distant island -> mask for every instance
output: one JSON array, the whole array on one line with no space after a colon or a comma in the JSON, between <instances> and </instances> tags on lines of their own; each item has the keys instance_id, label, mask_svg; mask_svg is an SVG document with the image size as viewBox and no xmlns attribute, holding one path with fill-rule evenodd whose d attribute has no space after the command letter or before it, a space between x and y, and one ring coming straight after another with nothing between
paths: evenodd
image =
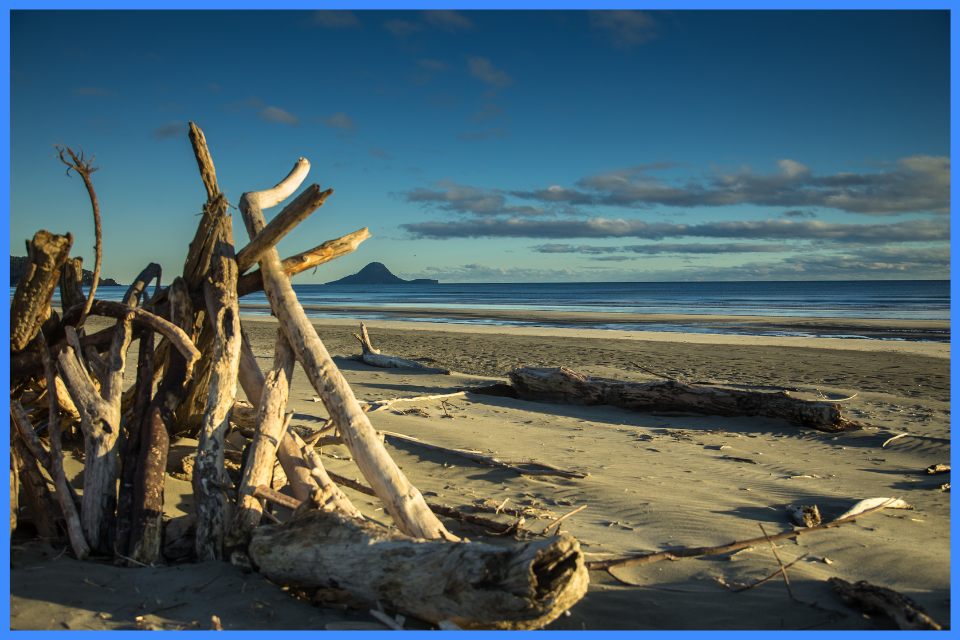
<instances>
[{"instance_id":1,"label":"distant island","mask_svg":"<svg viewBox=\"0 0 960 640\"><path fill-rule=\"evenodd\" d=\"M326 284L328 285L345 284L353 285L390 284L439 284L438 280L430 279L423 279L405 280L395 276L384 264L377 262L372 262L367 265L357 273Z\"/></svg>"},{"instance_id":2,"label":"distant island","mask_svg":"<svg viewBox=\"0 0 960 640\"><path fill-rule=\"evenodd\" d=\"M10 256L10 269L11 287L15 287L19 284L23 270L27 263L28 257ZM83 268L81 284L84 286L90 286L93 282L93 272ZM98 286L124 286L111 279L99 278Z\"/></svg>"}]
</instances>

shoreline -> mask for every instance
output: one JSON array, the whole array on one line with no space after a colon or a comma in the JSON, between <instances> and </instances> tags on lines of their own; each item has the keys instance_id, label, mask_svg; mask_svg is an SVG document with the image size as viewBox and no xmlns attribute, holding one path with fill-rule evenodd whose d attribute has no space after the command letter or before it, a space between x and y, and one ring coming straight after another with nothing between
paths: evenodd
<instances>
[{"instance_id":1,"label":"shoreline","mask_svg":"<svg viewBox=\"0 0 960 640\"><path fill-rule=\"evenodd\" d=\"M607 340L631 340L709 344L760 344L768 346L800 346L863 351L885 351L908 352L946 358L950 358L950 325L949 321L787 317L656 314L557 311L432 309L410 307L346 307L332 308L308 305L304 307L312 324L328 326L364 323L371 327L405 330L427 329L436 331L487 334L549 335L559 337L586 337ZM269 315L269 305L240 302L240 315L251 320L275 320ZM917 335L936 335L940 339L922 340ZM314 313L323 313L326 317L314 317Z\"/></svg>"}]
</instances>

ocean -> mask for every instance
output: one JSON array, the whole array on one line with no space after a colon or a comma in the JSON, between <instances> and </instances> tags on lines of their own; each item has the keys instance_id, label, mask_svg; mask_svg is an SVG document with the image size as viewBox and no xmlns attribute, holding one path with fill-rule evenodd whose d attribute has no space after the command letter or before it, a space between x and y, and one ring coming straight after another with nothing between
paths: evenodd
<instances>
[{"instance_id":1,"label":"ocean","mask_svg":"<svg viewBox=\"0 0 960 640\"><path fill-rule=\"evenodd\" d=\"M456 283L389 285L326 285L294 284L294 290L310 317L345 317L337 310L343 307L361 308L361 313L351 309L349 317L363 319L424 320L382 311L389 307L472 310L499 309L620 313L706 315L743 315L781 317L907 320L950 320L950 280L891 281L680 282L594 283ZM432 316L431 321L443 321L491 324L529 324L500 319L447 319ZM126 287L98 287L98 298L120 300ZM262 292L243 297L242 303L267 305L266 296ZM637 326L606 323L597 327L636 330ZM947 335L918 335L916 339L948 341ZM645 325L644 330L681 330L671 326ZM269 314L269 309L247 307L243 313ZM701 328L706 332L726 331L718 328ZM553 321L546 326L561 326ZM691 330L688 323L683 330Z\"/></svg>"}]
</instances>

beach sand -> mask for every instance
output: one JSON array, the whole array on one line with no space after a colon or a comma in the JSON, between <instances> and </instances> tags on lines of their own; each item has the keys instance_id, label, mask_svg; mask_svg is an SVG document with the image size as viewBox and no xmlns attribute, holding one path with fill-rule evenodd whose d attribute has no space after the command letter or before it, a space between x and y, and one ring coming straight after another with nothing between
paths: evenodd
<instances>
[{"instance_id":1,"label":"beach sand","mask_svg":"<svg viewBox=\"0 0 960 640\"><path fill-rule=\"evenodd\" d=\"M443 447L475 450L498 458L534 458L561 468L589 472L585 480L521 475L387 437L387 450L427 500L470 511L476 504L526 510L525 527L538 534L556 518L585 506L561 525L579 540L589 562L680 546L709 546L762 535L792 530L786 505L816 505L827 521L864 498L900 497L916 509L881 511L848 525L776 543L779 558L788 568L790 593L780 577L744 592L734 590L776 573L780 566L769 544L738 552L614 570L629 586L600 571L591 571L588 595L548 629L889 629L890 621L848 608L825 581L832 576L888 587L915 599L940 625L949 626L950 568L950 493L940 490L951 476L926 474L926 466L950 462L949 343L602 330L583 328L510 327L366 320L373 343L385 353L451 369L451 375L407 369L378 369L352 361L337 361L360 401L442 394L503 380L515 366L566 367L590 375L636 381L659 379L641 368L688 382L701 382L761 390L787 389L801 399L856 397L843 403L845 416L872 426L856 432L826 434L768 418L639 413L614 408L557 405L478 395L397 405L368 414L375 429L403 434ZM226 562L122 570L98 561L77 562L52 544L28 540L18 531L11 550L11 627L15 629L131 629L137 615L159 628L210 627L210 616L218 615L225 629L309 629L344 628L376 622L365 610L321 607L297 600L256 573L244 575ZM317 429L328 416L301 369L295 372L290 395L293 424ZM357 319L315 319L314 323L330 354L358 354ZM246 315L242 320L264 371L272 365L276 320ZM170 518L192 511L190 484L167 476L165 510ZM361 478L345 446L324 447L322 459L330 470L352 478ZM373 498L344 489L363 515L390 525L391 520ZM453 533L475 540L489 539L482 529L443 520ZM932 325L869 321L876 331L931 329ZM659 317L656 323L699 322L703 317ZM194 442L179 440L172 459L189 452ZM515 522L515 515L479 512L504 522ZM584 326L609 322L599 317L583 317ZM429 417L397 411L419 406ZM81 465L75 452L68 457L75 474Z\"/></svg>"}]
</instances>

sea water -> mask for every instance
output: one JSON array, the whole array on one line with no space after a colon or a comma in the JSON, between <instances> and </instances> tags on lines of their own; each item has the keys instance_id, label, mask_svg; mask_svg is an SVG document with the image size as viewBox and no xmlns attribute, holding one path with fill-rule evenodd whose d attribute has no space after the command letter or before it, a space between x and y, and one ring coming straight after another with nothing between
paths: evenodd
<instances>
[{"instance_id":1,"label":"sea water","mask_svg":"<svg viewBox=\"0 0 960 640\"><path fill-rule=\"evenodd\" d=\"M350 317L367 319L424 320L392 312L388 315L382 313L389 307L472 310L501 309L540 311L578 311L697 315L749 315L753 316L904 320L950 320L950 281L946 280L886 281L680 282L500 283L459 283L380 285L331 285L295 284L293 288L309 317L344 317L342 307L360 308L363 312L349 311ZM499 319L449 319L433 316L429 320L502 325L530 323ZM97 289L97 298L119 300L127 287L101 287ZM243 297L243 303L268 305L265 293L260 292ZM736 329L696 328L695 323L684 323L684 331L727 332ZM269 315L269 308L245 307L244 313ZM635 330L640 327L607 323L596 327ZM644 325L643 330L679 330L676 326ZM917 336L917 339L949 340L948 335ZM564 324L551 321L537 324L560 327Z\"/></svg>"}]
</instances>

